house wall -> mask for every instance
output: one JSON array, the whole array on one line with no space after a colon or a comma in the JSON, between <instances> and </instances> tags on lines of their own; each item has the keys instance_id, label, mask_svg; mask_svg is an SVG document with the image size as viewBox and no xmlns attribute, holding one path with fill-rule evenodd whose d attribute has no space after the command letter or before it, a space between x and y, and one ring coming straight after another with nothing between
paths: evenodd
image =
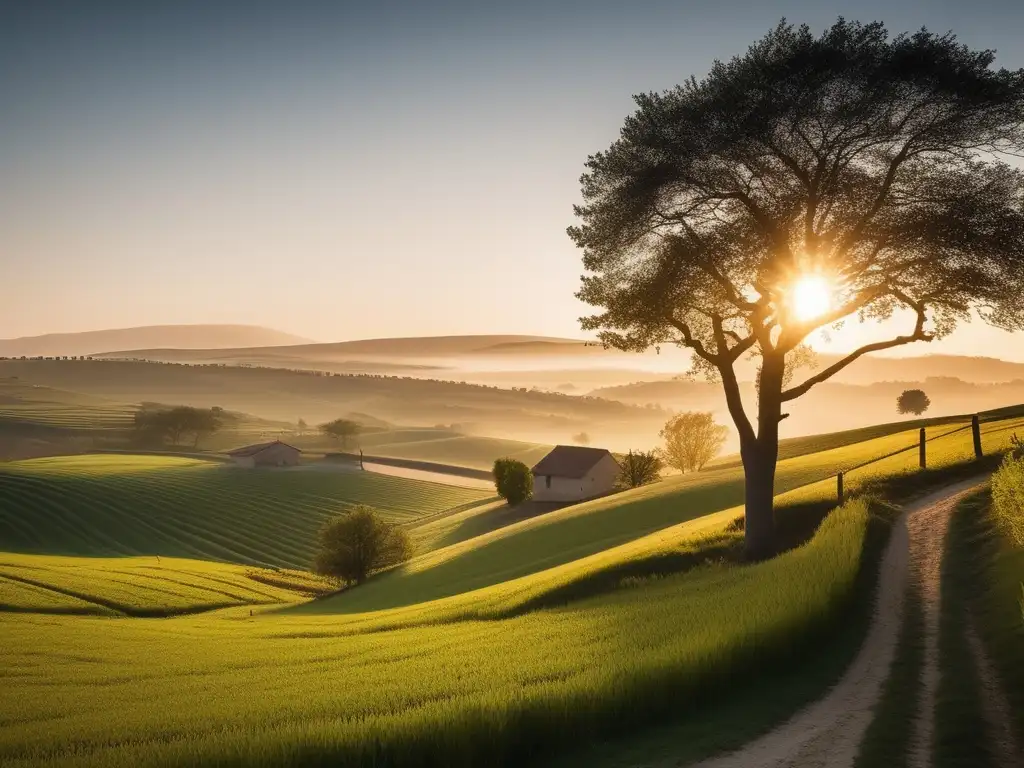
<instances>
[{"instance_id":1,"label":"house wall","mask_svg":"<svg viewBox=\"0 0 1024 768\"><path fill-rule=\"evenodd\" d=\"M251 468L256 465L252 456L236 456L231 458L232 462L237 466L247 468Z\"/></svg>"},{"instance_id":2,"label":"house wall","mask_svg":"<svg viewBox=\"0 0 1024 768\"><path fill-rule=\"evenodd\" d=\"M612 492L619 473L619 466L612 456L607 455L596 464L585 477L579 479L556 477L551 477L550 488L545 476L534 476L533 493L534 501L576 501L592 498Z\"/></svg>"},{"instance_id":3,"label":"house wall","mask_svg":"<svg viewBox=\"0 0 1024 768\"><path fill-rule=\"evenodd\" d=\"M300 458L300 452L297 450L286 445L274 445L269 447L252 457L256 466L293 466L299 464Z\"/></svg>"}]
</instances>

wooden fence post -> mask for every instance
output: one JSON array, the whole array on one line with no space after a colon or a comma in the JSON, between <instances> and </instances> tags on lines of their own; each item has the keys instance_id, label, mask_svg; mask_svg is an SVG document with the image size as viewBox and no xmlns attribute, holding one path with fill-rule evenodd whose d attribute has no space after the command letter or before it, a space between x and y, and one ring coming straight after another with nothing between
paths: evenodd
<instances>
[{"instance_id":1,"label":"wooden fence post","mask_svg":"<svg viewBox=\"0 0 1024 768\"><path fill-rule=\"evenodd\" d=\"M983 455L981 440L981 436L979 416L976 414L972 416L972 428L974 452L976 459L981 459Z\"/></svg>"},{"instance_id":2,"label":"wooden fence post","mask_svg":"<svg viewBox=\"0 0 1024 768\"><path fill-rule=\"evenodd\" d=\"M919 458L920 468L923 470L927 468L926 449L926 430L923 426L920 430L919 445Z\"/></svg>"},{"instance_id":3,"label":"wooden fence post","mask_svg":"<svg viewBox=\"0 0 1024 768\"><path fill-rule=\"evenodd\" d=\"M842 470L837 475L837 492L838 504L841 505L844 503L844 476Z\"/></svg>"}]
</instances>

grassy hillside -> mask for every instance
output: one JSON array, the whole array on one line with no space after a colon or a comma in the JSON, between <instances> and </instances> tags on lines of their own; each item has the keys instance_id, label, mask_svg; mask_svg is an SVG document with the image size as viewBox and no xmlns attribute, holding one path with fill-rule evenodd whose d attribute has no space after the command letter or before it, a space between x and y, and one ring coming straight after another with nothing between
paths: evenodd
<instances>
[{"instance_id":1,"label":"grassy hillside","mask_svg":"<svg viewBox=\"0 0 1024 768\"><path fill-rule=\"evenodd\" d=\"M520 389L515 390L460 382L373 375L324 375L316 372L283 369L185 365L94 360L0 360L0 379L16 375L21 382L88 394L123 403L147 401L208 407L216 406L294 423L300 416L312 425L352 412L366 413L396 424L425 426L461 424L461 432L498 435L552 443L567 441L575 432L588 431L593 439L615 449L617 440L627 449L637 435L644 435L649 443L667 418L666 413L607 400Z\"/></svg>"},{"instance_id":2,"label":"grassy hillside","mask_svg":"<svg viewBox=\"0 0 1024 768\"><path fill-rule=\"evenodd\" d=\"M73 760L81 765L201 764L455 766L528 764L549 750L575 745L587 737L634 730L659 718L680 716L727 676L735 680L756 663L791 661L816 636L841 619L857 576L868 516L864 505L854 505L831 518L809 545L770 562L745 568L714 568L503 621L439 622L390 631L370 621L359 626L342 618L265 615L250 619L239 611L159 622L57 617L47 621L12 620L5 624L4 662L9 678L0 705L0 761L15 767Z\"/></svg>"},{"instance_id":3,"label":"grassy hillside","mask_svg":"<svg viewBox=\"0 0 1024 768\"><path fill-rule=\"evenodd\" d=\"M295 469L252 472L200 460L159 456L87 455L0 463L0 551L100 556L127 555L157 555L304 568L310 563L316 532L325 520L360 502L380 509L388 519L403 522L487 499L489 492L368 473Z\"/></svg>"},{"instance_id":4,"label":"grassy hillside","mask_svg":"<svg viewBox=\"0 0 1024 768\"><path fill-rule=\"evenodd\" d=\"M666 479L652 485L570 507L479 535L418 557L399 570L384 574L358 589L319 602L314 609L353 613L373 611L451 596L501 584L499 591L488 597L505 610L605 568L672 549L696 535L721 531L729 522L742 514L743 480L741 467L730 467ZM835 473L917 443L916 429L780 462L776 484L780 505L827 503L835 499ZM937 439L929 444L929 467L937 468L968 460L973 455L970 430L949 434L958 427L948 426L936 432ZM847 474L848 491L874 478L915 471L919 460L914 449ZM1014 430L1024 431L1024 418L985 423L982 440L988 453L1007 448ZM476 593L473 610L479 609L483 595Z\"/></svg>"},{"instance_id":5,"label":"grassy hillside","mask_svg":"<svg viewBox=\"0 0 1024 768\"><path fill-rule=\"evenodd\" d=\"M548 599L603 573L623 573L622 566L706 549L709 541L741 535L728 525L736 516L736 467L671 480L557 512L437 550L354 590L308 604L248 616L253 595L239 595L240 607L157 622L84 616L31 616L10 612L4 620L8 696L0 700L0 762L20 767L73 760L83 765L207 764L308 765L528 765L544 754L601 737L639 733L653 722L697 716L726 689L733 691L756 670L796 668L843 628L863 562L869 517L866 505L856 502L829 516L809 544L758 565L707 564L677 575L636 572L559 607ZM208 573L124 575L118 561L52 563L40 558L6 565L27 587L35 565L52 583L13 597L34 611L89 610L81 605L40 605L46 600L116 601L124 613L155 605L163 610L206 605L193 589L213 587ZM208 495L213 477L329 477L309 470L261 473L197 467L184 459L174 468L146 457L99 457L108 461L89 467L20 461L5 476L28 482L38 470L47 487L83 489L93 480L106 492L136 475L148 490L170 491L172 477ZM914 443L915 430L786 460L780 470L782 517L796 513L799 504L828 503L835 492L831 472ZM970 434L949 426L928 447L931 467L949 466L971 457ZM913 470L917 453L907 452L850 473L851 486ZM984 441L989 453L1005 445L1024 419L986 423ZM422 525L469 524L486 506ZM278 538L293 524L264 514ZM151 568L155 557L123 561L129 570ZM270 489L247 488L245 499L264 499ZM242 588L229 576L222 592ZM25 497L43 498L43 486ZM72 529L81 516L63 518ZM174 562L167 570L187 572Z\"/></svg>"},{"instance_id":6,"label":"grassy hillside","mask_svg":"<svg viewBox=\"0 0 1024 768\"><path fill-rule=\"evenodd\" d=\"M197 560L152 557L86 558L16 554L0 552L0 612L88 615L166 616L243 605L268 605L302 601L331 590L330 585L305 572L262 569Z\"/></svg>"}]
</instances>

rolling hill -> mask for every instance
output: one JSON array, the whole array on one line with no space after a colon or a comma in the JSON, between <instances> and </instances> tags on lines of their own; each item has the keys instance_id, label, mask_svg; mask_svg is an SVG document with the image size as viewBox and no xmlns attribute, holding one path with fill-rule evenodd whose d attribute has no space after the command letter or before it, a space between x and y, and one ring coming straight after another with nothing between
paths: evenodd
<instances>
[{"instance_id":1,"label":"rolling hill","mask_svg":"<svg viewBox=\"0 0 1024 768\"><path fill-rule=\"evenodd\" d=\"M596 443L623 450L638 446L633 440L644 434L648 443L667 418L666 412L600 399L431 379L375 375L329 375L293 369L96 360L0 360L0 379L14 377L23 385L37 385L80 393L122 403L154 402L223 408L293 422L300 417L313 424L357 411L399 425L427 427L458 425L460 433L496 435L534 443L565 443L573 434L586 430Z\"/></svg>"},{"instance_id":2,"label":"rolling hill","mask_svg":"<svg viewBox=\"0 0 1024 768\"><path fill-rule=\"evenodd\" d=\"M309 568L318 528L328 519L358 504L370 504L389 520L402 523L493 498L491 492L337 468L313 469L304 467L268 472L248 471L203 460L162 456L117 455L53 457L0 464L0 551L72 555L109 556L157 555L293 568Z\"/></svg>"},{"instance_id":3,"label":"rolling hill","mask_svg":"<svg viewBox=\"0 0 1024 768\"><path fill-rule=\"evenodd\" d=\"M249 325L196 324L192 325L163 325L69 333L60 333L0 340L0 357L41 356L69 356L94 355L120 349L133 349L158 347L186 349L291 345L308 343L307 339L272 329Z\"/></svg>"}]
</instances>

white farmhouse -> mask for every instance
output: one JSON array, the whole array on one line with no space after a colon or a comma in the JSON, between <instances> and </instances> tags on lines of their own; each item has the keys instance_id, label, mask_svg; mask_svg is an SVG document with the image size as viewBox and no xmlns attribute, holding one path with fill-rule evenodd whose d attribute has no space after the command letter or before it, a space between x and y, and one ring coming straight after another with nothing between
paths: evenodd
<instances>
[{"instance_id":1,"label":"white farmhouse","mask_svg":"<svg viewBox=\"0 0 1024 768\"><path fill-rule=\"evenodd\" d=\"M620 466L610 452L605 449L558 445L533 468L533 499L537 501L577 501L596 497L612 492L620 472Z\"/></svg>"},{"instance_id":2,"label":"white farmhouse","mask_svg":"<svg viewBox=\"0 0 1024 768\"><path fill-rule=\"evenodd\" d=\"M301 451L291 445L275 440L275 441L247 446L230 451L228 454L236 465L243 467L250 468L261 466L273 466L278 467L299 465Z\"/></svg>"}]
</instances>

